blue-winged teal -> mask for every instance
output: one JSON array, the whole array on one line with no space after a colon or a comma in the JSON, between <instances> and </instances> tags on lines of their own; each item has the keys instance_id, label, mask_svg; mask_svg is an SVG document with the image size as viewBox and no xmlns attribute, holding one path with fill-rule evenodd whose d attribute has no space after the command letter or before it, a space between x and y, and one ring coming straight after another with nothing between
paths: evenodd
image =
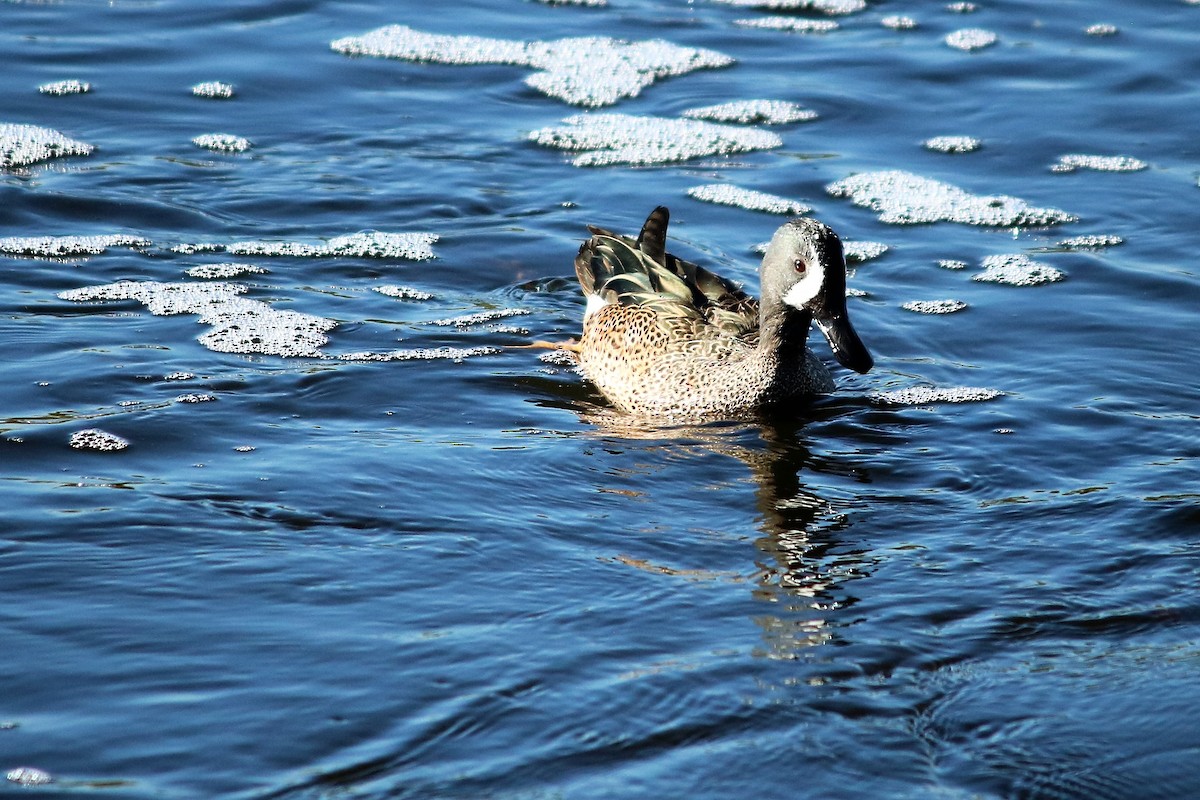
<instances>
[{"instance_id":1,"label":"blue-winged teal","mask_svg":"<svg viewBox=\"0 0 1200 800\"><path fill-rule=\"evenodd\" d=\"M811 218L798 218L780 227L769 244L760 269L762 301L757 301L726 279L665 252L669 210L659 206L649 216L636 240L590 225L592 237L581 247L574 266L587 301L582 337L576 349L583 372L615 406L627 412L646 415L711 416L782 403L806 395L833 391L834 385L827 368L805 345L811 324L815 322L844 366L859 372L869 371L874 361L849 322L845 301L845 263L841 241L831 228Z\"/></svg>"}]
</instances>

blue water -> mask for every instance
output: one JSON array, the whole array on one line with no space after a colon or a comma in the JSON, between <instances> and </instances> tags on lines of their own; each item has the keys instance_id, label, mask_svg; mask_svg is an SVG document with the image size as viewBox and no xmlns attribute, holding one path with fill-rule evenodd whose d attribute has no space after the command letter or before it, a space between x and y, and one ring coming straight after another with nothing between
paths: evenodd
<instances>
[{"instance_id":1,"label":"blue water","mask_svg":"<svg viewBox=\"0 0 1200 800\"><path fill-rule=\"evenodd\" d=\"M0 4L0 122L42 126L96 146L93 153L0 172L0 237L129 234L153 243L64 260L0 255L0 653L0 771L36 767L53 781L37 787L0 782L0 795L144 798L776 798L1127 798L1200 796L1200 493L1197 382L1200 6L1176 0L1041 3L981 0L970 14L937 3L873 2L824 35L737 27L769 13L699 0L611 0L606 8L555 7L519 0L438 3L392 2ZM588 222L632 233L656 204L672 207L672 250L757 288L753 251L785 218L689 199L688 187L721 181L806 202L845 239L885 243L889 252L855 268L850 312L877 365L866 377L840 370L817 335L810 344L834 369L840 390L790 414L721 423L645 425L615 415L577 373L510 346L577 335L583 305L570 266ZM738 63L661 80L612 107L595 111L674 117L695 106L758 98L789 100L819 112L817 121L775 126L782 148L657 166L580 168L528 135L581 111L529 87L526 66L422 64L336 53L329 42L391 24L434 33L530 40L600 35L720 50ZM184 282L195 265L233 262L269 270L236 278L254 301L336 320L326 352L500 347L470 358L368 362L213 351L195 314L154 316L139 301L64 301L58 293L122 280ZM851 174L899 169L980 194L1006 194L1075 214L1079 221L1046 229L892 224L824 189ZM437 233L436 259L243 256L172 251L175 244L256 240L317 243L362 230ZM1021 253L1063 272L1063 281L1023 287L973 281L983 258ZM895 404L881 393L917 387L995 389L992 401ZM1140 171L1051 170L1067 153L1140 158ZM72 449L71 434L95 427L129 441L118 453ZM204 133L236 133L254 144L243 154L211 153L190 141ZM996 44L968 54L944 44L948 32L977 27L996 33ZM933 135L977 136L979 151L947 155L921 146ZM968 303L953 315L914 314L900 304L946 297ZM1085 233L1122 237L1117 246L1068 250L1056 243ZM529 313L459 327L431 322L506 308ZM91 83L87 95L44 96L38 86L67 78ZM195 98L190 87L214 79L236 87L231 100ZM399 283L434 295L428 301L396 300L372 289ZM882 17L912 15L916 30L890 30ZM1084 34L1095 23L1116 25L1115 36Z\"/></svg>"}]
</instances>

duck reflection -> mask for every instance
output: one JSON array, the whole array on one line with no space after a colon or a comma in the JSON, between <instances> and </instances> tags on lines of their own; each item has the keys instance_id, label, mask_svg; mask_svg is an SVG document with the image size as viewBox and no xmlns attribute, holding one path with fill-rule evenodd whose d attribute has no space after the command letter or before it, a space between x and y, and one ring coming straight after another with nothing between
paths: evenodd
<instances>
[{"instance_id":1,"label":"duck reflection","mask_svg":"<svg viewBox=\"0 0 1200 800\"><path fill-rule=\"evenodd\" d=\"M861 481L864 477L861 466L842 459L814 455L804 443L804 422L761 416L729 422L666 426L646 422L599 406L583 411L574 410L605 439L649 442L683 451L701 450L734 458L748 467L755 490L760 536L754 539L758 552L753 573L683 570L623 555L615 559L635 568L692 580L723 580L749 583L753 597L771 608L753 619L763 630L764 646L757 654L768 658L795 658L803 649L835 640L838 634L837 616L856 601L847 585L869 572L870 564L865 552L847 549L845 531L852 525L847 511L851 500L824 498L808 487L805 474L835 475ZM846 400L814 405L814 414L830 418L847 413Z\"/></svg>"}]
</instances>

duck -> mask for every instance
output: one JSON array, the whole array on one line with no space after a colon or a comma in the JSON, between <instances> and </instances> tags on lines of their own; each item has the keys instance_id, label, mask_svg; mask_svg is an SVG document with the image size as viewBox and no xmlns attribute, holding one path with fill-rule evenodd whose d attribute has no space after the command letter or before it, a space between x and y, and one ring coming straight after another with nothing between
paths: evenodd
<instances>
[{"instance_id":1,"label":"duck","mask_svg":"<svg viewBox=\"0 0 1200 800\"><path fill-rule=\"evenodd\" d=\"M834 392L834 381L826 365L806 346L810 328L815 324L828 342L837 361L850 370L866 374L874 361L850 322L846 306L846 265L841 240L831 227L811 217L796 218L779 227L768 244L760 268L761 299L754 298L732 281L665 251L670 211L661 205L650 213L635 239L589 224L590 238L582 244L573 264L586 302L580 339L573 349L582 373L620 412L651 417L704 417L725 416L796 403L810 396Z\"/></svg>"}]
</instances>

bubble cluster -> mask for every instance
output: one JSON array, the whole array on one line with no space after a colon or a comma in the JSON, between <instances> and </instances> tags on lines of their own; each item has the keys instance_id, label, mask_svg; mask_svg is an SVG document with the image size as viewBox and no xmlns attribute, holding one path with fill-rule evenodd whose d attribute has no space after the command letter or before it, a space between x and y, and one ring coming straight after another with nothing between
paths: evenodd
<instances>
[{"instance_id":1,"label":"bubble cluster","mask_svg":"<svg viewBox=\"0 0 1200 800\"><path fill-rule=\"evenodd\" d=\"M883 243L868 241L844 241L843 245L844 257L848 263L862 263L880 256L889 250L889 246Z\"/></svg>"},{"instance_id":2,"label":"bubble cluster","mask_svg":"<svg viewBox=\"0 0 1200 800\"><path fill-rule=\"evenodd\" d=\"M92 145L72 139L55 130L38 126L22 124L0 123L0 168L23 167L58 157L73 156L85 156L91 154L94 149Z\"/></svg>"},{"instance_id":3,"label":"bubble cluster","mask_svg":"<svg viewBox=\"0 0 1200 800\"><path fill-rule=\"evenodd\" d=\"M545 128L531 132L530 138L540 145L571 151L584 151L573 159L575 166L604 166L617 164L644 165L678 162L700 157L772 149L782 146L783 140L774 133L757 129L693 120L608 113L578 114L563 120L563 127Z\"/></svg>"},{"instance_id":4,"label":"bubble cluster","mask_svg":"<svg viewBox=\"0 0 1200 800\"><path fill-rule=\"evenodd\" d=\"M218 399L215 395L208 393L188 393L176 397L174 402L184 404L197 404L217 401Z\"/></svg>"},{"instance_id":5,"label":"bubble cluster","mask_svg":"<svg viewBox=\"0 0 1200 800\"><path fill-rule=\"evenodd\" d=\"M129 442L121 437L95 428L91 428L74 432L69 439L69 445L76 449L109 452L123 450L129 446ZM49 783L49 778L48 774L45 780L34 781L33 783ZM8 780L13 781L12 772L8 774ZM14 782L23 782L32 785L32 783L21 781Z\"/></svg>"},{"instance_id":6,"label":"bubble cluster","mask_svg":"<svg viewBox=\"0 0 1200 800\"><path fill-rule=\"evenodd\" d=\"M683 47L661 40L627 42L606 37L582 37L548 41L520 41L471 36L432 34L401 25L390 25L356 36L336 40L331 43L332 50L348 55L359 55L448 64L503 64L529 67L538 70L526 79L526 83L537 91L572 104L588 107L606 106L639 94L642 89L663 78L685 74L696 70L729 66L734 59L715 51Z\"/></svg>"},{"instance_id":7,"label":"bubble cluster","mask_svg":"<svg viewBox=\"0 0 1200 800\"><path fill-rule=\"evenodd\" d=\"M881 18L881 24L885 27L894 30L912 30L918 27L917 21L911 17L899 15L891 15Z\"/></svg>"},{"instance_id":8,"label":"bubble cluster","mask_svg":"<svg viewBox=\"0 0 1200 800\"><path fill-rule=\"evenodd\" d=\"M1090 249L1101 248L1123 244L1124 239L1117 235L1081 235L1061 240L1056 243L1056 247L1068 249Z\"/></svg>"},{"instance_id":9,"label":"bubble cluster","mask_svg":"<svg viewBox=\"0 0 1200 800\"><path fill-rule=\"evenodd\" d=\"M960 1L947 4L946 9L953 13L972 13L978 10L978 8L976 4L972 2Z\"/></svg>"},{"instance_id":10,"label":"bubble cluster","mask_svg":"<svg viewBox=\"0 0 1200 800\"><path fill-rule=\"evenodd\" d=\"M90 93L91 89L91 85L86 82L82 82L78 80L70 79L43 84L38 87L38 91L43 94L55 96L61 96Z\"/></svg>"},{"instance_id":11,"label":"bubble cluster","mask_svg":"<svg viewBox=\"0 0 1200 800\"><path fill-rule=\"evenodd\" d=\"M386 352L374 352L366 351L341 354L338 359L348 361L399 361L448 359L458 363L473 357L498 354L502 352L500 348L488 346L482 346L465 348L444 346L435 348L402 349Z\"/></svg>"},{"instance_id":12,"label":"bubble cluster","mask_svg":"<svg viewBox=\"0 0 1200 800\"><path fill-rule=\"evenodd\" d=\"M967 136L938 136L926 140L923 144L926 149L946 153L963 153L972 152L979 149L982 143L979 139Z\"/></svg>"},{"instance_id":13,"label":"bubble cluster","mask_svg":"<svg viewBox=\"0 0 1200 800\"><path fill-rule=\"evenodd\" d=\"M741 8L749 8L774 11L815 11L831 15L846 15L860 12L866 8L866 0L715 0L721 3Z\"/></svg>"},{"instance_id":14,"label":"bubble cluster","mask_svg":"<svg viewBox=\"0 0 1200 800\"><path fill-rule=\"evenodd\" d=\"M686 193L693 198L707 202L738 207L749 210L780 214L802 215L812 210L810 206L797 201L766 193L748 189L729 184L709 184L689 188Z\"/></svg>"},{"instance_id":15,"label":"bubble cluster","mask_svg":"<svg viewBox=\"0 0 1200 800\"><path fill-rule=\"evenodd\" d=\"M1115 25L1102 23L1089 25L1084 31L1086 35L1099 37L1114 36L1118 34L1119 30Z\"/></svg>"},{"instance_id":16,"label":"bubble cluster","mask_svg":"<svg viewBox=\"0 0 1200 800\"><path fill-rule=\"evenodd\" d=\"M736 101L686 110L681 114L684 118L741 124L784 124L803 121L810 121L819 117L816 112L787 101L761 100Z\"/></svg>"},{"instance_id":17,"label":"bubble cluster","mask_svg":"<svg viewBox=\"0 0 1200 800\"><path fill-rule=\"evenodd\" d=\"M904 389L875 392L870 395L871 399L883 403L897 405L922 405L934 403L957 403L987 401L1005 394L999 390L982 387L912 387Z\"/></svg>"},{"instance_id":18,"label":"bubble cluster","mask_svg":"<svg viewBox=\"0 0 1200 800\"><path fill-rule=\"evenodd\" d=\"M67 258L102 254L110 247L129 247L138 248L149 247L152 243L148 240L138 237L122 234L108 235L37 237L8 237L0 238L0 253L30 257L51 258Z\"/></svg>"},{"instance_id":19,"label":"bubble cluster","mask_svg":"<svg viewBox=\"0 0 1200 800\"><path fill-rule=\"evenodd\" d=\"M398 285L382 285L374 288L374 291L384 295L398 299L406 299L422 301L434 299L434 295L425 291L406 286Z\"/></svg>"},{"instance_id":20,"label":"bubble cluster","mask_svg":"<svg viewBox=\"0 0 1200 800\"><path fill-rule=\"evenodd\" d=\"M918 300L901 303L901 308L913 312L927 314L947 314L956 312L967 308L967 303L954 299L942 299L940 300Z\"/></svg>"},{"instance_id":21,"label":"bubble cluster","mask_svg":"<svg viewBox=\"0 0 1200 800\"><path fill-rule=\"evenodd\" d=\"M985 48L994 44L998 41L997 35L993 32L978 28L968 28L952 32L945 37L945 43L951 47L968 52Z\"/></svg>"},{"instance_id":22,"label":"bubble cluster","mask_svg":"<svg viewBox=\"0 0 1200 800\"><path fill-rule=\"evenodd\" d=\"M1060 156L1058 162L1051 167L1051 171L1060 173L1071 172L1077 169L1089 169L1098 171L1121 172L1137 171L1147 168L1148 164L1136 158L1124 156L1106 156L1074 154Z\"/></svg>"},{"instance_id":23,"label":"bubble cluster","mask_svg":"<svg viewBox=\"0 0 1200 800\"><path fill-rule=\"evenodd\" d=\"M945 269L954 270L963 270L967 269L969 265L965 261L949 259L943 259L938 261L938 266Z\"/></svg>"},{"instance_id":24,"label":"bubble cluster","mask_svg":"<svg viewBox=\"0 0 1200 800\"><path fill-rule=\"evenodd\" d=\"M234 255L281 257L346 257L400 259L418 261L436 258L431 246L440 239L437 234L422 232L391 233L375 231L366 231L358 233L338 236L319 244L300 242L242 241L228 244L216 243L177 244L172 250L184 254L227 252Z\"/></svg>"},{"instance_id":25,"label":"bubble cluster","mask_svg":"<svg viewBox=\"0 0 1200 800\"><path fill-rule=\"evenodd\" d=\"M1002 195L983 196L973 195L953 185L898 170L859 173L828 185L825 189L834 197L849 197L854 204L877 212L881 221L896 224L913 224L949 221L973 225L1007 227L1022 226L1045 226L1076 221L1076 217L1058 209L1032 207L1019 198Z\"/></svg>"},{"instance_id":26,"label":"bubble cluster","mask_svg":"<svg viewBox=\"0 0 1200 800\"><path fill-rule=\"evenodd\" d=\"M826 33L839 29L838 23L831 20L814 20L792 17L764 17L766 18L742 19L734 20L733 24L738 27L777 30L799 33Z\"/></svg>"},{"instance_id":27,"label":"bubble cluster","mask_svg":"<svg viewBox=\"0 0 1200 800\"><path fill-rule=\"evenodd\" d=\"M234 93L234 87L226 83L213 81L196 84L192 88L192 94L195 96L210 99L229 99L233 97Z\"/></svg>"},{"instance_id":28,"label":"bubble cluster","mask_svg":"<svg viewBox=\"0 0 1200 800\"><path fill-rule=\"evenodd\" d=\"M199 147L219 152L232 153L241 153L251 148L252 144L247 138L225 133L202 134L193 138L192 143Z\"/></svg>"},{"instance_id":29,"label":"bubble cluster","mask_svg":"<svg viewBox=\"0 0 1200 800\"><path fill-rule=\"evenodd\" d=\"M233 263L222 263L218 264L208 264L191 267L186 270L186 274L190 277L208 279L226 279L248 274L264 274L269 272L265 269L254 265Z\"/></svg>"},{"instance_id":30,"label":"bubble cluster","mask_svg":"<svg viewBox=\"0 0 1200 800\"><path fill-rule=\"evenodd\" d=\"M457 317L433 320L428 323L436 326L465 328L515 316L527 315L533 313L526 309L512 308L505 309L495 309Z\"/></svg>"},{"instance_id":31,"label":"bubble cluster","mask_svg":"<svg viewBox=\"0 0 1200 800\"><path fill-rule=\"evenodd\" d=\"M324 334L338 325L334 320L292 311L275 309L263 302L241 297L247 290L245 286L226 283L170 283L124 281L60 292L60 299L77 302L104 301L133 299L143 303L153 315L196 314L200 322L213 328L199 337L199 342L213 351L231 353L256 353L289 357L322 357L321 348L329 341Z\"/></svg>"},{"instance_id":32,"label":"bubble cluster","mask_svg":"<svg viewBox=\"0 0 1200 800\"><path fill-rule=\"evenodd\" d=\"M1002 254L987 256L982 263L984 271L971 277L976 281L1000 283L1015 286L1029 286L1060 281L1064 277L1061 271L1043 263L1035 261L1023 254Z\"/></svg>"}]
</instances>

